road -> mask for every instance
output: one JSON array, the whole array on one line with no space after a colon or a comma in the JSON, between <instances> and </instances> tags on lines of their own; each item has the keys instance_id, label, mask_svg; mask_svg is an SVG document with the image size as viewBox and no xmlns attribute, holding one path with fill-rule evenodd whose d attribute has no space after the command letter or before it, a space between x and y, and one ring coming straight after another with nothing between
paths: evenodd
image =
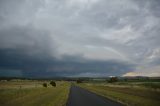
<instances>
[{"instance_id":1,"label":"road","mask_svg":"<svg viewBox=\"0 0 160 106\"><path fill-rule=\"evenodd\" d=\"M67 104L67 106L123 106L123 105L119 103L103 97L91 92L79 87L72 85L70 91L69 98Z\"/></svg>"}]
</instances>

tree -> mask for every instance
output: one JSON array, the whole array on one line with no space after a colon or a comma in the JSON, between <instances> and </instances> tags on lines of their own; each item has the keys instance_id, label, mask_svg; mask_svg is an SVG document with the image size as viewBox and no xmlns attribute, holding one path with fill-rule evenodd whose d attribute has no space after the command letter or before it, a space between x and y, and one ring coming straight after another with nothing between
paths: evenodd
<instances>
[{"instance_id":1,"label":"tree","mask_svg":"<svg viewBox=\"0 0 160 106\"><path fill-rule=\"evenodd\" d=\"M108 82L111 83L119 81L118 80L118 78L116 77L111 77Z\"/></svg>"},{"instance_id":2,"label":"tree","mask_svg":"<svg viewBox=\"0 0 160 106\"><path fill-rule=\"evenodd\" d=\"M79 83L82 83L82 80L79 79L75 82Z\"/></svg>"},{"instance_id":3,"label":"tree","mask_svg":"<svg viewBox=\"0 0 160 106\"><path fill-rule=\"evenodd\" d=\"M56 82L52 81L51 80L50 84L55 87L56 87Z\"/></svg>"},{"instance_id":4,"label":"tree","mask_svg":"<svg viewBox=\"0 0 160 106\"><path fill-rule=\"evenodd\" d=\"M47 87L47 83L43 83L43 87Z\"/></svg>"}]
</instances>

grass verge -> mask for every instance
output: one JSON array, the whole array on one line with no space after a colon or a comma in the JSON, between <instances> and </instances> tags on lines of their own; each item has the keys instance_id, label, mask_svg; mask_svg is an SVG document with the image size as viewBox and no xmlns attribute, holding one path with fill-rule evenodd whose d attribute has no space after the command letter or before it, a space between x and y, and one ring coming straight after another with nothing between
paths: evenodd
<instances>
[{"instance_id":1,"label":"grass verge","mask_svg":"<svg viewBox=\"0 0 160 106\"><path fill-rule=\"evenodd\" d=\"M111 99L122 103L126 105L133 106L159 106L160 104L160 96L159 98L160 92L155 90L155 91L147 89L138 88L126 87L112 87L106 86L90 84L79 84L80 87L87 89L95 93Z\"/></svg>"},{"instance_id":2,"label":"grass verge","mask_svg":"<svg viewBox=\"0 0 160 106\"><path fill-rule=\"evenodd\" d=\"M51 86L46 88L42 87L38 87L32 88L34 87L24 88L6 88L0 89L0 102L1 106L65 106L66 104L69 92L69 88L70 84L66 82L57 82L57 87L51 87Z\"/></svg>"}]
</instances>

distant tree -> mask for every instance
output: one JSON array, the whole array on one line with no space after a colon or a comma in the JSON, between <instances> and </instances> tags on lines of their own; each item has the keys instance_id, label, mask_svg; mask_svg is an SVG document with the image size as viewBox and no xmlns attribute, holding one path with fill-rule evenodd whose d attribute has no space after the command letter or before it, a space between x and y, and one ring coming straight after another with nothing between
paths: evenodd
<instances>
[{"instance_id":1,"label":"distant tree","mask_svg":"<svg viewBox=\"0 0 160 106\"><path fill-rule=\"evenodd\" d=\"M82 83L82 80L79 79L75 82L79 83Z\"/></svg>"},{"instance_id":2,"label":"distant tree","mask_svg":"<svg viewBox=\"0 0 160 106\"><path fill-rule=\"evenodd\" d=\"M50 84L55 87L56 87L56 82L52 81L51 80Z\"/></svg>"},{"instance_id":3,"label":"distant tree","mask_svg":"<svg viewBox=\"0 0 160 106\"><path fill-rule=\"evenodd\" d=\"M118 80L118 78L116 77L111 77L108 82L111 83L119 81Z\"/></svg>"},{"instance_id":4,"label":"distant tree","mask_svg":"<svg viewBox=\"0 0 160 106\"><path fill-rule=\"evenodd\" d=\"M128 81L127 77L126 79L125 77L124 81Z\"/></svg>"},{"instance_id":5,"label":"distant tree","mask_svg":"<svg viewBox=\"0 0 160 106\"><path fill-rule=\"evenodd\" d=\"M47 83L43 83L43 87L47 87Z\"/></svg>"}]
</instances>

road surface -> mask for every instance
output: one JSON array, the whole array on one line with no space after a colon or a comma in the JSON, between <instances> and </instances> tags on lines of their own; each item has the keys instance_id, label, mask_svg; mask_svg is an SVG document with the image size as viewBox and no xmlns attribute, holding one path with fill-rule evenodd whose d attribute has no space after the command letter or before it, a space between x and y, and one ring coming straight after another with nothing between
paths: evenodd
<instances>
[{"instance_id":1,"label":"road surface","mask_svg":"<svg viewBox=\"0 0 160 106\"><path fill-rule=\"evenodd\" d=\"M67 104L67 106L123 106L123 105L119 103L103 97L95 94L96 93L93 93L82 88L72 85L70 91L69 98Z\"/></svg>"}]
</instances>

